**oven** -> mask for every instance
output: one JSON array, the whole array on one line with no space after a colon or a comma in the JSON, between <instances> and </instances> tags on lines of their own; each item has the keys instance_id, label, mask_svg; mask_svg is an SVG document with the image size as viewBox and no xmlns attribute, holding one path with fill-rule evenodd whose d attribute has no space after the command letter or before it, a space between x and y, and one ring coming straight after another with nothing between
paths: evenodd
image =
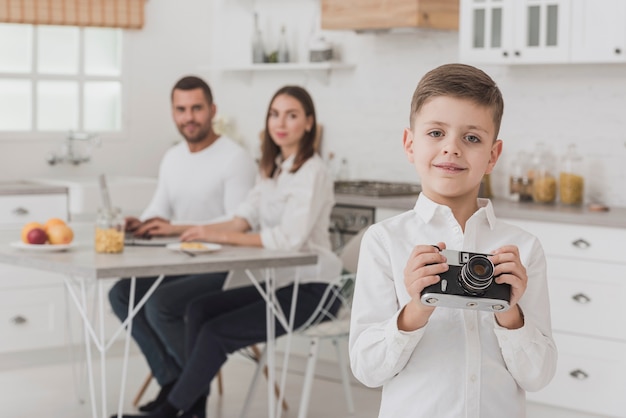
<instances>
[{"instance_id":1,"label":"oven","mask_svg":"<svg viewBox=\"0 0 626 418\"><path fill-rule=\"evenodd\" d=\"M338 204L331 210L330 229L330 234L333 251L339 252L351 238L359 233L362 229L367 227L374 223L375 215L375 207L369 207Z\"/></svg>"},{"instance_id":2,"label":"oven","mask_svg":"<svg viewBox=\"0 0 626 418\"><path fill-rule=\"evenodd\" d=\"M375 223L376 208L377 204L373 202L378 198L399 196L418 195L421 191L421 185L412 183L356 180L354 181L336 181L334 185L335 194L352 195L367 197L371 197L371 205L338 204L332 209L330 231L333 250L337 252L341 250L346 243L363 229Z\"/></svg>"}]
</instances>

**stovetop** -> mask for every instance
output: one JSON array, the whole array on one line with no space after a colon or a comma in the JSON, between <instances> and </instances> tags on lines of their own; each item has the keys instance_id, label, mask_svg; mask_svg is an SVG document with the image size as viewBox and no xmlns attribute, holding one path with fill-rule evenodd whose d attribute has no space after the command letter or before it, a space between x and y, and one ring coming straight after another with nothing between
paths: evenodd
<instances>
[{"instance_id":1,"label":"stovetop","mask_svg":"<svg viewBox=\"0 0 626 418\"><path fill-rule=\"evenodd\" d=\"M356 180L354 181L336 181L334 185L335 193L378 197L385 196L417 195L421 192L421 188L420 184L397 182L371 181L365 180Z\"/></svg>"}]
</instances>

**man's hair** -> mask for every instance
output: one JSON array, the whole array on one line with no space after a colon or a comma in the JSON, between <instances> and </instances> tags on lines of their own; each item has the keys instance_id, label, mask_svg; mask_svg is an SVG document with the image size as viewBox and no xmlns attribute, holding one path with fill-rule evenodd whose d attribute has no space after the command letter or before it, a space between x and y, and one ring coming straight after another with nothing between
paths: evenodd
<instances>
[{"instance_id":1,"label":"man's hair","mask_svg":"<svg viewBox=\"0 0 626 418\"><path fill-rule=\"evenodd\" d=\"M416 88L411 103L410 126L413 130L414 118L428 100L435 97L446 96L470 100L479 105L487 107L492 111L495 128L495 140L498 136L504 107L503 99L499 89L491 77L481 70L475 67L463 64L448 64L437 67L425 74Z\"/></svg>"},{"instance_id":2,"label":"man's hair","mask_svg":"<svg viewBox=\"0 0 626 418\"><path fill-rule=\"evenodd\" d=\"M310 158L316 153L314 147L317 128L316 114L313 101L309 93L303 87L292 85L288 85L279 89L274 95L271 100L267 110L265 128L263 135L261 149L262 153L260 163L259 163L261 172L268 178L272 176L277 168L276 158L280 153L280 148L272 139L269 131L268 122L272 105L277 96L282 95L287 95L299 101L303 108L306 117L312 117L312 125L310 130L305 132L300 141L296 155L290 172L294 173Z\"/></svg>"},{"instance_id":3,"label":"man's hair","mask_svg":"<svg viewBox=\"0 0 626 418\"><path fill-rule=\"evenodd\" d=\"M200 88L203 92L208 104L211 105L213 102L213 98L211 90L209 86L205 81L198 77L194 76L185 76L178 81L174 86L171 92L171 98L173 101L174 90L192 90Z\"/></svg>"}]
</instances>

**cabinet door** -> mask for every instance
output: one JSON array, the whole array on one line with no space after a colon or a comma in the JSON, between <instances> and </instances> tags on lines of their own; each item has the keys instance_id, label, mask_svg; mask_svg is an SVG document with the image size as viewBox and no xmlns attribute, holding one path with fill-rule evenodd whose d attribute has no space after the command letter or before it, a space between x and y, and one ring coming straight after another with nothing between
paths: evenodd
<instances>
[{"instance_id":1,"label":"cabinet door","mask_svg":"<svg viewBox=\"0 0 626 418\"><path fill-rule=\"evenodd\" d=\"M512 54L512 58L515 62L524 63L563 63L568 61L570 54L569 47L571 16L570 0L527 0L515 2L515 8L514 42Z\"/></svg>"},{"instance_id":2,"label":"cabinet door","mask_svg":"<svg viewBox=\"0 0 626 418\"><path fill-rule=\"evenodd\" d=\"M626 2L622 0L573 0L572 9L572 35L571 39L572 61L577 62L626 62L626 14Z\"/></svg>"},{"instance_id":3,"label":"cabinet door","mask_svg":"<svg viewBox=\"0 0 626 418\"><path fill-rule=\"evenodd\" d=\"M461 60L480 63L503 63L516 64L539 63L557 63L568 62L569 56L570 0L462 0L461 7L460 44Z\"/></svg>"},{"instance_id":4,"label":"cabinet door","mask_svg":"<svg viewBox=\"0 0 626 418\"><path fill-rule=\"evenodd\" d=\"M500 63L509 61L509 52L513 43L512 37L513 15L513 3L505 0L462 0L461 4L459 37L460 35L460 50L461 60L466 62L489 63Z\"/></svg>"}]
</instances>

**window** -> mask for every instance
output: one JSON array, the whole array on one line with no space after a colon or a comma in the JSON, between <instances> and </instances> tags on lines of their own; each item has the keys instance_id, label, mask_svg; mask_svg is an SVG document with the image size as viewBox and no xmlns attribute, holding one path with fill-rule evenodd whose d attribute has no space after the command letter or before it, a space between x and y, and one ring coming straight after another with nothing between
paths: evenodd
<instances>
[{"instance_id":1,"label":"window","mask_svg":"<svg viewBox=\"0 0 626 418\"><path fill-rule=\"evenodd\" d=\"M118 28L108 28L0 23L0 137L18 133L40 134L53 133L58 137L58 131L99 132L118 132L122 130L122 108L124 92L122 78L122 49L123 31Z\"/></svg>"}]
</instances>

